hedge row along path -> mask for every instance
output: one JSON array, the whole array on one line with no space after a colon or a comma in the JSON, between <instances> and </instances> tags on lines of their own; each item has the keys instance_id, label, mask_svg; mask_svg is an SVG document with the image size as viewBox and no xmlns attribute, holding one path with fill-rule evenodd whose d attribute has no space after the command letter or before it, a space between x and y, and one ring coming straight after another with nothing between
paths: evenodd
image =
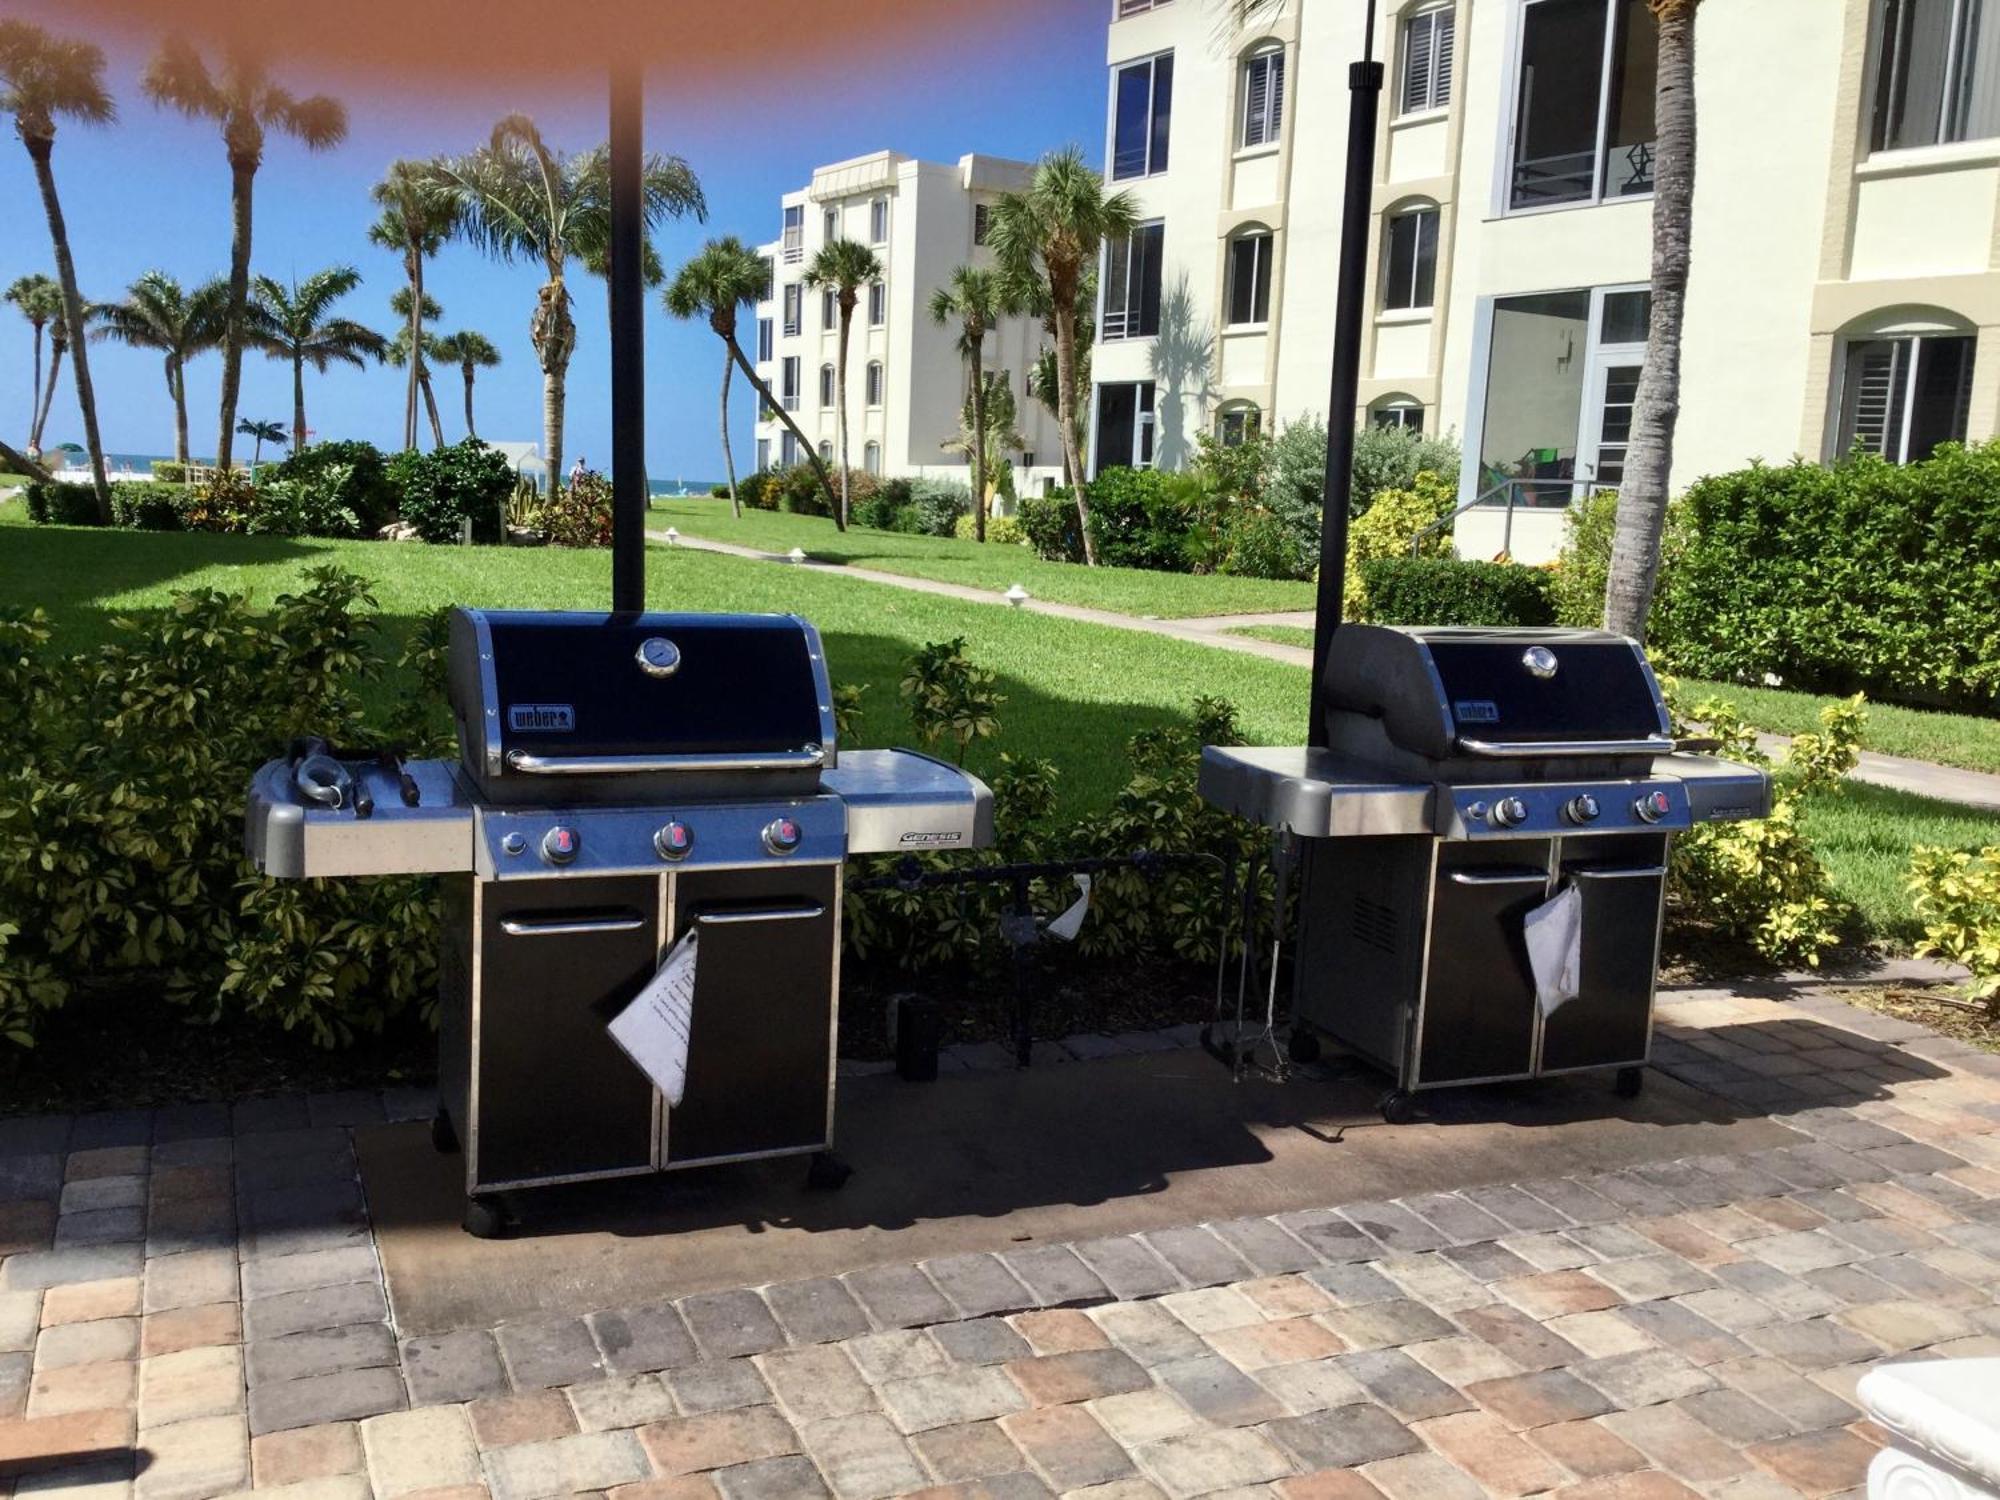
<instances>
[{"instance_id":1,"label":"hedge row along path","mask_svg":"<svg viewBox=\"0 0 2000 1500\"><path fill-rule=\"evenodd\" d=\"M1067 619L1151 633L1204 644L1293 665L1311 666L1311 650L1233 632L1260 627L1312 628L1311 612L1273 612L1174 619L1135 616L1112 611L1027 598L1019 608ZM1863 782L1985 810L2000 811L2000 775L1965 770L1863 750L1852 776ZM826 573L989 606L1005 603L1005 595L988 590L805 558L800 560L754 548L676 533L673 545L749 559L812 568ZM1767 752L1779 752L1790 744L1789 737L1761 733L1758 740ZM663 530L648 533L658 543L669 540Z\"/></svg>"}]
</instances>

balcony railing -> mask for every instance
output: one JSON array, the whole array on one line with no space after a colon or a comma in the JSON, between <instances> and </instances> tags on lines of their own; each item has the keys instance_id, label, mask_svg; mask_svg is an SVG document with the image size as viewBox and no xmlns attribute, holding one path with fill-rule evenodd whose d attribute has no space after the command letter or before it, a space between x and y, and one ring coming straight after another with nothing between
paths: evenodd
<instances>
[{"instance_id":1,"label":"balcony railing","mask_svg":"<svg viewBox=\"0 0 2000 1500\"><path fill-rule=\"evenodd\" d=\"M1416 534L1411 542L1411 556L1418 555L1423 542L1431 536L1452 526L1459 517L1476 508L1487 509L1504 506L1502 553L1510 553L1514 514L1517 508L1548 510L1564 508L1607 487L1593 481L1558 478L1516 478L1499 481Z\"/></svg>"}]
</instances>

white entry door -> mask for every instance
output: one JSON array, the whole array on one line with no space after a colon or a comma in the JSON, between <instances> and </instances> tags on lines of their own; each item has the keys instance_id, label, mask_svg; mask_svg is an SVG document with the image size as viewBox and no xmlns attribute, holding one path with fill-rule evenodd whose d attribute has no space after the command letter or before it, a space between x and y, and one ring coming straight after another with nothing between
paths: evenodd
<instances>
[{"instance_id":1,"label":"white entry door","mask_svg":"<svg viewBox=\"0 0 2000 1500\"><path fill-rule=\"evenodd\" d=\"M1642 363L1638 352L1600 350L1593 360L1588 381L1576 472L1577 490L1579 498L1599 488L1616 488L1622 481Z\"/></svg>"}]
</instances>

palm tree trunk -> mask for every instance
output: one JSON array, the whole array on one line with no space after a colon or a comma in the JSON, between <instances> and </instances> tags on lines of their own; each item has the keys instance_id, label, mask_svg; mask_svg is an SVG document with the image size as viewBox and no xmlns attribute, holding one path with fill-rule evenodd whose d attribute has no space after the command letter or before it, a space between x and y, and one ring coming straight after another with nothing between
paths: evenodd
<instances>
[{"instance_id":1,"label":"palm tree trunk","mask_svg":"<svg viewBox=\"0 0 2000 1500\"><path fill-rule=\"evenodd\" d=\"M564 482L561 469L567 365L575 345L575 330L560 264L549 265L550 276L538 294L537 309L531 321L531 338L544 374L544 446L551 499Z\"/></svg>"},{"instance_id":2,"label":"palm tree trunk","mask_svg":"<svg viewBox=\"0 0 2000 1500\"><path fill-rule=\"evenodd\" d=\"M306 445L306 419L303 378L303 356L295 353L293 357L294 415L292 451L296 453Z\"/></svg>"},{"instance_id":3,"label":"palm tree trunk","mask_svg":"<svg viewBox=\"0 0 2000 1500\"><path fill-rule=\"evenodd\" d=\"M409 323L411 362L406 388L405 450L417 447L417 407L419 379L419 361L418 352L421 348L421 308L423 292L422 256L413 249L406 249L406 263L411 299Z\"/></svg>"},{"instance_id":4,"label":"palm tree trunk","mask_svg":"<svg viewBox=\"0 0 2000 1500\"><path fill-rule=\"evenodd\" d=\"M976 542L983 543L986 539L987 506L985 461L986 441L985 392L983 381L983 334L972 344L970 355L973 386L972 403L974 448L971 455Z\"/></svg>"},{"instance_id":5,"label":"palm tree trunk","mask_svg":"<svg viewBox=\"0 0 2000 1500\"><path fill-rule=\"evenodd\" d=\"M253 444L252 472L256 471L261 462L261 452L262 432L260 427Z\"/></svg>"},{"instance_id":6,"label":"palm tree trunk","mask_svg":"<svg viewBox=\"0 0 2000 1500\"><path fill-rule=\"evenodd\" d=\"M474 366L468 362L461 366L464 385L464 414L468 438L477 438L474 422L473 388L474 384Z\"/></svg>"},{"instance_id":7,"label":"palm tree trunk","mask_svg":"<svg viewBox=\"0 0 2000 1500\"><path fill-rule=\"evenodd\" d=\"M733 363L726 349L721 384L720 415L720 434L732 511L735 518L741 519L741 509L729 431L729 398Z\"/></svg>"},{"instance_id":8,"label":"palm tree trunk","mask_svg":"<svg viewBox=\"0 0 2000 1500\"><path fill-rule=\"evenodd\" d=\"M848 515L850 459L847 407L847 358L853 309L851 296L840 299L840 320L836 362L836 409L840 467L840 493L836 514L838 529L845 531Z\"/></svg>"},{"instance_id":9,"label":"palm tree trunk","mask_svg":"<svg viewBox=\"0 0 2000 1500\"><path fill-rule=\"evenodd\" d=\"M39 458L38 443L40 428L40 395L42 387L42 358L43 328L39 323L33 326L33 381L30 394L30 434L27 450L30 457Z\"/></svg>"},{"instance_id":10,"label":"palm tree trunk","mask_svg":"<svg viewBox=\"0 0 2000 1500\"><path fill-rule=\"evenodd\" d=\"M740 345L732 336L725 340L731 357L750 382L762 401L765 408L774 412L782 424L793 434L806 458L813 468L827 497L832 515L839 527L838 499L825 464L792 417L775 398L767 382L760 377L745 355Z\"/></svg>"},{"instance_id":11,"label":"palm tree trunk","mask_svg":"<svg viewBox=\"0 0 2000 1500\"><path fill-rule=\"evenodd\" d=\"M1696 105L1694 87L1696 0L1652 0L1658 24L1658 65L1655 106L1658 145L1655 163L1650 313L1647 342L1617 506L1605 604L1606 627L1642 642L1657 582L1679 404L1680 348L1689 268L1696 143Z\"/></svg>"},{"instance_id":12,"label":"palm tree trunk","mask_svg":"<svg viewBox=\"0 0 2000 1500\"><path fill-rule=\"evenodd\" d=\"M1058 418L1066 462L1072 477L1072 487L1086 565L1094 567L1097 561L1085 491L1084 472L1075 420L1076 402L1075 375L1076 338L1073 296L1055 296L1055 310L1058 399L1061 407Z\"/></svg>"},{"instance_id":13,"label":"palm tree trunk","mask_svg":"<svg viewBox=\"0 0 2000 1500\"><path fill-rule=\"evenodd\" d=\"M429 423L433 434L434 446L438 448L445 446L445 441L440 416L427 366L421 366L419 378Z\"/></svg>"},{"instance_id":14,"label":"palm tree trunk","mask_svg":"<svg viewBox=\"0 0 2000 1500\"><path fill-rule=\"evenodd\" d=\"M189 442L183 369L178 358L170 356L167 362L167 378L170 394L175 410L175 462L184 470L181 478L185 479Z\"/></svg>"},{"instance_id":15,"label":"palm tree trunk","mask_svg":"<svg viewBox=\"0 0 2000 1500\"><path fill-rule=\"evenodd\" d=\"M38 410L30 436L31 455L39 459L41 451L41 440L45 433L46 424L58 384L60 367L67 344L52 341L50 364L46 386L41 390Z\"/></svg>"},{"instance_id":16,"label":"palm tree trunk","mask_svg":"<svg viewBox=\"0 0 2000 1500\"><path fill-rule=\"evenodd\" d=\"M74 345L72 363L78 403L81 411L100 523L109 527L114 520L87 357L84 311L51 164L52 140L38 139L28 143L50 230L63 300L65 323Z\"/></svg>"},{"instance_id":17,"label":"palm tree trunk","mask_svg":"<svg viewBox=\"0 0 2000 1500\"><path fill-rule=\"evenodd\" d=\"M252 246L252 196L256 163L232 157L232 235L231 262L222 348L223 359L216 469L225 474L232 464L234 431L240 390L245 310L248 298L249 269Z\"/></svg>"},{"instance_id":18,"label":"palm tree trunk","mask_svg":"<svg viewBox=\"0 0 2000 1500\"><path fill-rule=\"evenodd\" d=\"M564 409L566 389L566 369L561 367L544 369L544 447L547 457L550 497L554 496L563 480L561 471Z\"/></svg>"}]
</instances>

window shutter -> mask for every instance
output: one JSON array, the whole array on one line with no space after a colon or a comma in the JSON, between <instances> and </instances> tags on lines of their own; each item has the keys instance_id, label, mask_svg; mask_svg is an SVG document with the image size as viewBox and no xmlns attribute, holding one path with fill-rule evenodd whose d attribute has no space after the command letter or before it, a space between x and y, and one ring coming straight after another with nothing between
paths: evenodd
<instances>
[{"instance_id":1,"label":"window shutter","mask_svg":"<svg viewBox=\"0 0 2000 1500\"><path fill-rule=\"evenodd\" d=\"M1855 351L1851 371L1854 387L1852 399L1849 441L1850 451L1883 454L1889 436L1891 409L1902 382L1898 377L1898 354L1907 346L1899 342L1881 341L1862 346Z\"/></svg>"},{"instance_id":2,"label":"window shutter","mask_svg":"<svg viewBox=\"0 0 2000 1500\"><path fill-rule=\"evenodd\" d=\"M1428 108L1433 49L1433 18L1429 13L1412 18L1406 29L1406 52L1402 111L1407 114Z\"/></svg>"},{"instance_id":3,"label":"window shutter","mask_svg":"<svg viewBox=\"0 0 2000 1500\"><path fill-rule=\"evenodd\" d=\"M1280 133L1284 100L1284 77L1285 61L1283 52L1273 52L1267 56L1269 87L1269 102L1265 141L1275 141Z\"/></svg>"},{"instance_id":4,"label":"window shutter","mask_svg":"<svg viewBox=\"0 0 2000 1500\"><path fill-rule=\"evenodd\" d=\"M1246 147L1262 145L1266 139L1266 113L1268 102L1268 57L1251 58L1246 67L1246 88L1245 121L1242 145Z\"/></svg>"},{"instance_id":5,"label":"window shutter","mask_svg":"<svg viewBox=\"0 0 2000 1500\"><path fill-rule=\"evenodd\" d=\"M1448 9L1434 13L1434 78L1429 106L1436 108L1449 104L1452 94L1455 27L1454 12Z\"/></svg>"}]
</instances>

